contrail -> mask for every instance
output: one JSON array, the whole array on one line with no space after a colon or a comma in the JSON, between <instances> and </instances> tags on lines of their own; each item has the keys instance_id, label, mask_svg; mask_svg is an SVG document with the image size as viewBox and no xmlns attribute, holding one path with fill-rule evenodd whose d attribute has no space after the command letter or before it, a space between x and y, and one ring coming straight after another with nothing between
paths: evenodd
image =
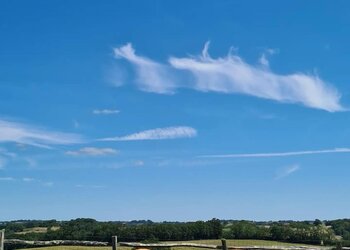
<instances>
[{"instance_id":1,"label":"contrail","mask_svg":"<svg viewBox=\"0 0 350 250\"><path fill-rule=\"evenodd\" d=\"M297 156L301 155L322 154L343 153L350 153L350 148L336 148L334 149L317 150L301 151L280 152L264 153L256 153L236 154L231 154L211 155L203 155L197 157L201 158L261 158L276 157L280 157Z\"/></svg>"}]
</instances>

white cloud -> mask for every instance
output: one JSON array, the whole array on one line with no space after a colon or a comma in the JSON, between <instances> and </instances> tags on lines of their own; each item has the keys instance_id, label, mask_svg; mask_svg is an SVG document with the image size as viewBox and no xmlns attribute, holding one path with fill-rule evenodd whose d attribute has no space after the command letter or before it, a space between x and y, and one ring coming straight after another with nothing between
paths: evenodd
<instances>
[{"instance_id":1,"label":"white cloud","mask_svg":"<svg viewBox=\"0 0 350 250\"><path fill-rule=\"evenodd\" d=\"M36 180L33 178L25 177L21 179L23 180L21 181L26 182L32 182Z\"/></svg>"},{"instance_id":2,"label":"white cloud","mask_svg":"<svg viewBox=\"0 0 350 250\"><path fill-rule=\"evenodd\" d=\"M15 122L7 121L0 119L0 142L11 142L20 144L24 144L41 147L50 147L46 145L71 144L78 143L82 142L82 138L76 134L72 134L59 132L38 128L28 125Z\"/></svg>"},{"instance_id":3,"label":"white cloud","mask_svg":"<svg viewBox=\"0 0 350 250\"><path fill-rule=\"evenodd\" d=\"M259 59L259 63L263 66L265 67L269 67L269 62L265 53L263 53Z\"/></svg>"},{"instance_id":4,"label":"white cloud","mask_svg":"<svg viewBox=\"0 0 350 250\"><path fill-rule=\"evenodd\" d=\"M237 93L268 99L284 103L298 103L308 107L325 110L330 112L341 111L345 110L340 103L340 95L337 90L316 75L301 73L298 72L284 75L275 73L267 67L256 66L246 63L240 56L230 53L225 57L213 59L208 53L209 43L206 43L201 56L180 58L174 57L170 57L169 64L162 64L145 57L138 56L130 43L114 50L117 57L126 59L135 67L137 75L137 81L138 85L141 90L163 94L175 92L177 88L185 87L204 92ZM260 60L263 65L268 66L269 65L265 54L264 57Z\"/></svg>"},{"instance_id":5,"label":"white cloud","mask_svg":"<svg viewBox=\"0 0 350 250\"><path fill-rule=\"evenodd\" d=\"M103 148L89 147L85 147L75 151L67 151L66 153L67 155L78 156L85 156L83 155L90 156L99 156L110 155L114 155L118 153L118 151L114 149L110 148Z\"/></svg>"},{"instance_id":6,"label":"white cloud","mask_svg":"<svg viewBox=\"0 0 350 250\"><path fill-rule=\"evenodd\" d=\"M0 177L0 181L13 181L16 180L12 177Z\"/></svg>"},{"instance_id":7,"label":"white cloud","mask_svg":"<svg viewBox=\"0 0 350 250\"><path fill-rule=\"evenodd\" d=\"M194 137L197 135L197 131L193 128L185 126L180 126L176 127L173 127L159 128L148 130L143 131L136 133L120 137L106 138L100 140L104 141L127 141L148 140L162 140L167 139L188 138Z\"/></svg>"},{"instance_id":8,"label":"white cloud","mask_svg":"<svg viewBox=\"0 0 350 250\"><path fill-rule=\"evenodd\" d=\"M98 115L108 115L117 114L121 112L119 110L111 109L104 109L98 110L100 109L95 109L94 111L93 109L93 114Z\"/></svg>"},{"instance_id":9,"label":"white cloud","mask_svg":"<svg viewBox=\"0 0 350 250\"><path fill-rule=\"evenodd\" d=\"M134 65L137 72L137 77L136 81L140 89L144 91L157 93L162 94L169 94L174 93L176 87L176 83L174 81L174 75L172 75L172 71L170 66L164 65L156 62L150 59L136 55L135 51L130 43L126 44L126 45L119 48L115 48L114 51L117 58L125 58Z\"/></svg>"},{"instance_id":10,"label":"white cloud","mask_svg":"<svg viewBox=\"0 0 350 250\"><path fill-rule=\"evenodd\" d=\"M111 65L106 69L105 68L104 77L105 81L111 85L115 87L119 87L123 85L127 80L127 71L123 68L119 66L119 63L113 63L115 64Z\"/></svg>"},{"instance_id":11,"label":"white cloud","mask_svg":"<svg viewBox=\"0 0 350 250\"><path fill-rule=\"evenodd\" d=\"M267 69L270 65L268 60L268 56L276 54L279 51L275 49L266 49L264 53L263 52L260 58L259 57L259 62L263 67L267 67Z\"/></svg>"},{"instance_id":12,"label":"white cloud","mask_svg":"<svg viewBox=\"0 0 350 250\"><path fill-rule=\"evenodd\" d=\"M237 154L231 154L211 155L204 155L198 157L202 158L258 158L279 157L283 157L296 156L305 155L320 154L341 153L350 153L350 148L334 148L336 149L315 150L298 151L282 152L261 153L257 153Z\"/></svg>"},{"instance_id":13,"label":"white cloud","mask_svg":"<svg viewBox=\"0 0 350 250\"><path fill-rule=\"evenodd\" d=\"M19 182L26 183L30 184L28 183L38 184L45 187L51 187L55 184L53 182L47 181L38 180L30 177L15 178L13 177L0 177L0 181L4 181L11 182L18 184Z\"/></svg>"},{"instance_id":14,"label":"white cloud","mask_svg":"<svg viewBox=\"0 0 350 250\"><path fill-rule=\"evenodd\" d=\"M278 173L277 174L275 178L277 180L283 178L284 178L292 174L300 169L299 165L293 165L289 166L283 169Z\"/></svg>"}]
</instances>

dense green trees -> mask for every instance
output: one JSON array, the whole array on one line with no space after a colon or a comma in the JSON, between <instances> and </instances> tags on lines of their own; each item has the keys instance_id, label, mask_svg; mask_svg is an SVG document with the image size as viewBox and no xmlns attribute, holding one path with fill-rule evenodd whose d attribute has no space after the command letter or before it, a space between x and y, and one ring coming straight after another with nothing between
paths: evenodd
<instances>
[{"instance_id":1,"label":"dense green trees","mask_svg":"<svg viewBox=\"0 0 350 250\"><path fill-rule=\"evenodd\" d=\"M268 239L270 234L268 228L267 228L263 226L259 226L252 222L246 221L237 221L239 222L234 222L230 225L228 226L226 230L225 229L224 237L228 239Z\"/></svg>"},{"instance_id":2,"label":"dense green trees","mask_svg":"<svg viewBox=\"0 0 350 250\"><path fill-rule=\"evenodd\" d=\"M150 222L142 223L98 222L92 219L77 219L66 222L62 222L59 224L60 228L59 230L48 230L48 232L44 234L33 233L21 234L14 234L22 230L26 225L22 223L9 223L4 227L6 228L8 237L32 240L53 240L55 239L70 240L111 241L111 236L116 235L118 236L119 241L136 241L181 240L212 239L217 239L221 237L222 229L221 223L218 219L213 219L206 222L202 221L183 223L154 223Z\"/></svg>"},{"instance_id":3,"label":"dense green trees","mask_svg":"<svg viewBox=\"0 0 350 250\"><path fill-rule=\"evenodd\" d=\"M350 246L350 219L342 219L340 220L326 221L326 225L330 227L334 230L335 234L341 237L343 246Z\"/></svg>"},{"instance_id":4,"label":"dense green trees","mask_svg":"<svg viewBox=\"0 0 350 250\"><path fill-rule=\"evenodd\" d=\"M342 219L344 220L340 220L326 221L326 225L331 226L336 234L342 236L344 240L350 240L350 219Z\"/></svg>"},{"instance_id":5,"label":"dense green trees","mask_svg":"<svg viewBox=\"0 0 350 250\"><path fill-rule=\"evenodd\" d=\"M257 239L272 240L289 242L304 243L313 244L330 243L334 241L335 237L334 233L332 229L325 226L323 223L315 225L315 223L303 222L282 222L266 224L258 224L253 222L245 221L237 221L233 222L227 226L224 231L224 237L230 239Z\"/></svg>"}]
</instances>

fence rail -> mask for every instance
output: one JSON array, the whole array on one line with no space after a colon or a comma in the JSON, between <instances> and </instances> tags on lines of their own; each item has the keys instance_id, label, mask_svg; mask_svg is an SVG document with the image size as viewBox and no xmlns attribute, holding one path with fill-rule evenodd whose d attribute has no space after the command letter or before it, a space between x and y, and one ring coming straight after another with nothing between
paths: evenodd
<instances>
[{"instance_id":1,"label":"fence rail","mask_svg":"<svg viewBox=\"0 0 350 250\"><path fill-rule=\"evenodd\" d=\"M161 247L192 247L197 248L216 249L220 249L227 250L225 249L236 250L328 250L333 249L330 247L322 247L294 246L286 246L288 247L282 246L228 246L223 244L221 245L195 244L197 243L155 243L147 244L131 242L120 242L119 244L120 246L124 246L138 248L156 248Z\"/></svg>"},{"instance_id":2,"label":"fence rail","mask_svg":"<svg viewBox=\"0 0 350 250\"><path fill-rule=\"evenodd\" d=\"M58 246L62 245L71 246L108 246L109 244L108 242L88 241L67 240L62 240L42 241L31 241L15 239L5 239L5 230L0 230L0 250L4 250L4 245L9 245L32 246L40 246L38 247L47 246Z\"/></svg>"},{"instance_id":3,"label":"fence rail","mask_svg":"<svg viewBox=\"0 0 350 250\"><path fill-rule=\"evenodd\" d=\"M187 242L183 243L179 242L153 243L145 244L147 243L129 242L117 242L117 236L112 236L112 250L117 250L118 245L121 246L131 247L137 250L143 248L149 249L154 248L169 248L182 247L201 248L210 249L233 250L331 250L335 247L327 247L305 246L228 246L225 239L221 240L221 245L200 244ZM61 245L80 246L106 246L111 245L107 242L89 241L65 240L39 241L30 241L14 239L5 239L5 230L0 230L0 250L4 250L4 245L17 245L33 247L38 246L57 246ZM342 250L350 250L350 247L343 247Z\"/></svg>"},{"instance_id":4,"label":"fence rail","mask_svg":"<svg viewBox=\"0 0 350 250\"><path fill-rule=\"evenodd\" d=\"M87 241L65 240L61 240L43 241L30 241L15 239L7 239L3 242L7 245L17 245L36 246L57 246L61 245L78 246L108 246L108 242Z\"/></svg>"},{"instance_id":5,"label":"fence rail","mask_svg":"<svg viewBox=\"0 0 350 250\"><path fill-rule=\"evenodd\" d=\"M122 246L132 247L139 248L143 248L162 247L195 247L199 248L216 249L221 249L221 246L204 244L190 243L152 243L148 244L131 242L120 242L119 245Z\"/></svg>"}]
</instances>

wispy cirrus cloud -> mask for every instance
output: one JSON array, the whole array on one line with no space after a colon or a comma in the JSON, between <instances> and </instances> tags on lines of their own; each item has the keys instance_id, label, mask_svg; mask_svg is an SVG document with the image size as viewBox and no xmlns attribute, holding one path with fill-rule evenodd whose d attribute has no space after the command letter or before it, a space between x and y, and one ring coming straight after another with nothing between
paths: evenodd
<instances>
[{"instance_id":1,"label":"wispy cirrus cloud","mask_svg":"<svg viewBox=\"0 0 350 250\"><path fill-rule=\"evenodd\" d=\"M5 142L11 142L19 144L23 144L41 147L49 147L49 145L62 145L80 143L83 141L82 137L76 134L64 133L45 129L26 124L16 122L8 121L0 119L0 143Z\"/></svg>"},{"instance_id":2,"label":"wispy cirrus cloud","mask_svg":"<svg viewBox=\"0 0 350 250\"><path fill-rule=\"evenodd\" d=\"M169 94L174 93L177 86L176 80L176 75L174 75L170 66L159 63L145 57L142 57L135 54L135 51L130 43L123 46L114 49L115 56L118 58L122 58L126 59L135 66L137 72L137 76L136 81L140 89L144 91L157 93L160 94Z\"/></svg>"},{"instance_id":3,"label":"wispy cirrus cloud","mask_svg":"<svg viewBox=\"0 0 350 250\"><path fill-rule=\"evenodd\" d=\"M240 57L230 52L226 57L213 58L208 54L209 43L206 43L201 55L184 57L180 58L176 57L170 57L167 64L157 62L151 59L137 55L131 44L129 43L113 50L117 58L124 58L134 66L136 71L136 81L140 90L162 94L168 94L175 93L178 88L190 88L198 91L207 92L232 93L243 94L276 101L283 103L296 103L301 104L307 107L325 110L331 112L346 110L340 103L340 93L333 87L317 75L313 74L307 74L298 72L284 75L273 72L269 67L269 63L265 54L260 60L260 65L253 65L246 62Z\"/></svg>"},{"instance_id":4,"label":"wispy cirrus cloud","mask_svg":"<svg viewBox=\"0 0 350 250\"><path fill-rule=\"evenodd\" d=\"M234 154L226 154L208 155L204 155L198 157L202 158L262 158L277 157L281 157L298 156L303 155L324 154L345 153L350 153L350 148L334 148L336 149L315 150L296 151L282 152L259 153Z\"/></svg>"},{"instance_id":5,"label":"wispy cirrus cloud","mask_svg":"<svg viewBox=\"0 0 350 250\"><path fill-rule=\"evenodd\" d=\"M276 49L266 49L264 53L262 53L261 57L259 59L259 63L263 66L268 68L270 66L268 58L268 56L270 56L275 54L279 51Z\"/></svg>"},{"instance_id":6,"label":"wispy cirrus cloud","mask_svg":"<svg viewBox=\"0 0 350 250\"><path fill-rule=\"evenodd\" d=\"M26 177L20 178L7 176L5 177L0 177L0 181L6 182L10 182L16 184L21 183L25 183L29 185L30 184L35 184L40 185L46 187L51 187L55 184L54 183L50 181L46 181L35 179L30 177Z\"/></svg>"},{"instance_id":7,"label":"wispy cirrus cloud","mask_svg":"<svg viewBox=\"0 0 350 250\"><path fill-rule=\"evenodd\" d=\"M95 109L94 111L93 109L93 114L98 115L114 115L120 113L120 111L115 109Z\"/></svg>"},{"instance_id":8,"label":"wispy cirrus cloud","mask_svg":"<svg viewBox=\"0 0 350 250\"><path fill-rule=\"evenodd\" d=\"M191 138L196 136L198 132L194 128L186 126L178 126L176 127L157 128L155 129L146 130L128 135L117 137L106 138L100 139L103 141L128 141L151 140L161 140L170 139L187 138Z\"/></svg>"},{"instance_id":9,"label":"wispy cirrus cloud","mask_svg":"<svg viewBox=\"0 0 350 250\"><path fill-rule=\"evenodd\" d=\"M294 173L299 170L300 170L300 166L295 164L296 165L292 165L282 169L276 174L275 178L276 180L284 178Z\"/></svg>"},{"instance_id":10,"label":"wispy cirrus cloud","mask_svg":"<svg viewBox=\"0 0 350 250\"><path fill-rule=\"evenodd\" d=\"M74 151L67 151L66 153L67 155L76 156L98 156L113 155L118 154L119 151L111 148L105 148L89 147L85 147Z\"/></svg>"}]
</instances>

